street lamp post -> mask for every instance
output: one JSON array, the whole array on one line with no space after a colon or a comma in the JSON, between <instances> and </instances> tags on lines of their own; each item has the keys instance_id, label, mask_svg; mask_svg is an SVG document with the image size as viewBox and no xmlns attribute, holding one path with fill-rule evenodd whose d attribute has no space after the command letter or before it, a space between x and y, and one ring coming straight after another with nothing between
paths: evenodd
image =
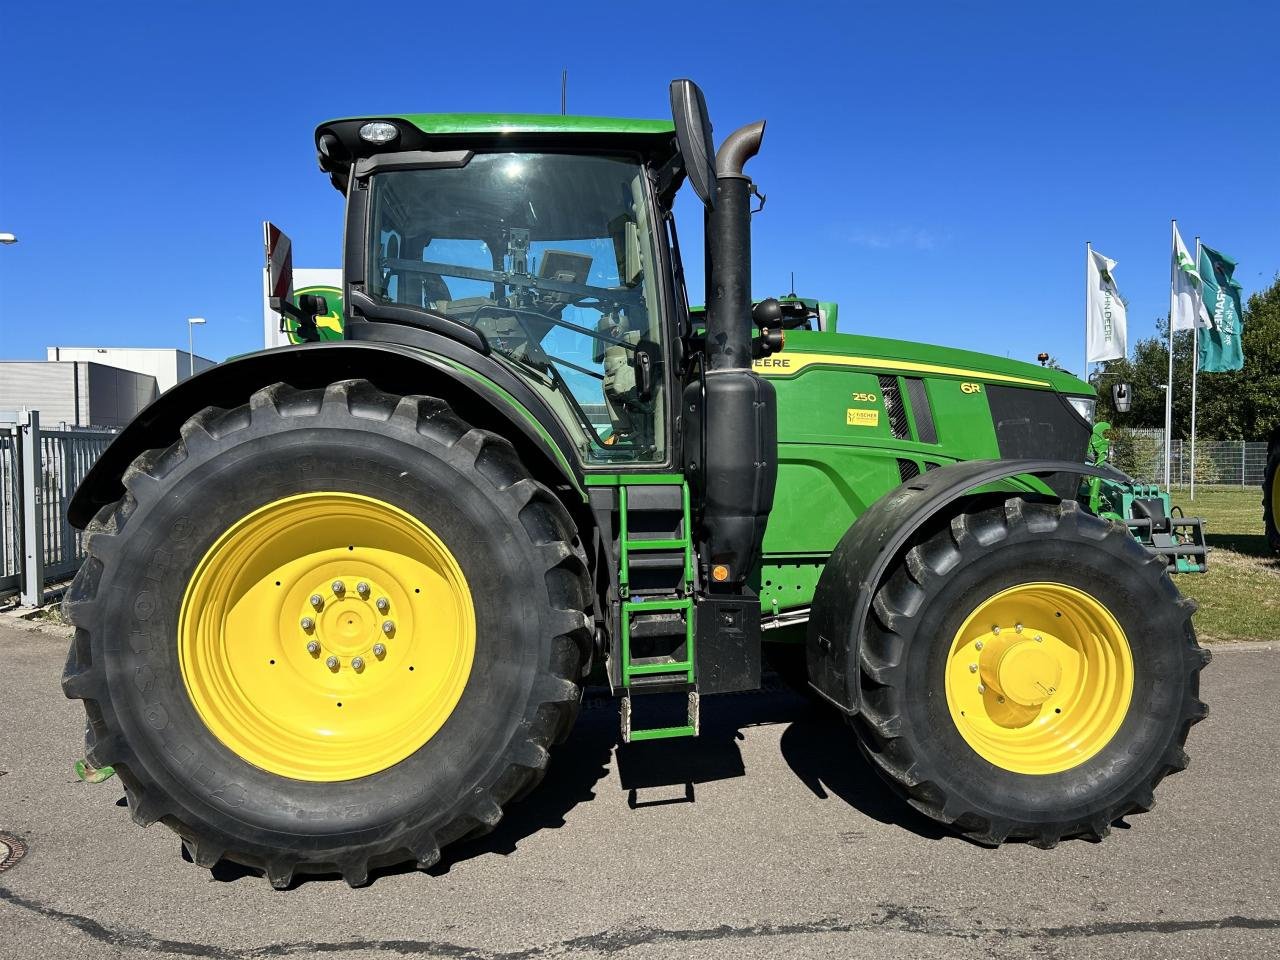
<instances>
[{"instance_id":1,"label":"street lamp post","mask_svg":"<svg viewBox=\"0 0 1280 960\"><path fill-rule=\"evenodd\" d=\"M194 325L201 324L206 324L206 319L197 317L195 318L188 318L189 348L189 376L194 376L194 354L193 337Z\"/></svg>"}]
</instances>

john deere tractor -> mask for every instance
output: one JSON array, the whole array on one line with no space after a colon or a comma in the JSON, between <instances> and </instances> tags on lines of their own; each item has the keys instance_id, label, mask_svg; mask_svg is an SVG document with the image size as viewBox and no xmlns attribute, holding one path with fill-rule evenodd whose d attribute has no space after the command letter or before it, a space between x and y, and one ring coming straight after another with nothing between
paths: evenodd
<instances>
[{"instance_id":1,"label":"john deere tractor","mask_svg":"<svg viewBox=\"0 0 1280 960\"><path fill-rule=\"evenodd\" d=\"M296 874L337 872L357 886L380 864L434 865L444 845L493 828L507 805L535 787L573 723L587 677L600 676L619 699L623 742L697 736L703 696L757 687L764 639L803 642L811 688L852 722L862 750L909 803L982 844L1104 836L1114 819L1151 808L1155 784L1187 763L1182 743L1205 709L1197 694L1203 654L1164 555L1144 548L1125 525L1090 512L1089 481L1126 482L1107 466L1088 462L1090 387L1062 374L988 357L800 329L824 318L772 300L753 307L749 289L753 184L743 168L762 143L763 122L737 129L715 149L702 92L685 80L671 85L672 122L508 115L403 115L334 120L316 130L320 166L346 198L343 338L241 356L177 385L120 434L80 487L69 513L87 532L88 559L65 600L75 631L63 689L86 704L88 761L118 770L135 820L169 824L201 867L229 857L287 888ZM684 182L705 205L706 316L690 313L671 207ZM277 303L305 331L327 308L314 297ZM673 697L679 716L654 721Z\"/></svg>"}]
</instances>

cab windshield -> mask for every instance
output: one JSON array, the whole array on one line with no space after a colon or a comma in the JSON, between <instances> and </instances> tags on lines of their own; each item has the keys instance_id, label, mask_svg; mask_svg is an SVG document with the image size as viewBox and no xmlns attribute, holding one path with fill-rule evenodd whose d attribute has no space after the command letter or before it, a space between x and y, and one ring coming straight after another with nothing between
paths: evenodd
<instances>
[{"instance_id":1,"label":"cab windshield","mask_svg":"<svg viewBox=\"0 0 1280 960\"><path fill-rule=\"evenodd\" d=\"M638 162L605 157L556 154L478 154L459 168L395 170L372 176L368 292L376 300L428 310L470 326L483 335L494 354L540 392L576 441L586 462L660 461L665 457L663 335L645 172Z\"/></svg>"}]
</instances>

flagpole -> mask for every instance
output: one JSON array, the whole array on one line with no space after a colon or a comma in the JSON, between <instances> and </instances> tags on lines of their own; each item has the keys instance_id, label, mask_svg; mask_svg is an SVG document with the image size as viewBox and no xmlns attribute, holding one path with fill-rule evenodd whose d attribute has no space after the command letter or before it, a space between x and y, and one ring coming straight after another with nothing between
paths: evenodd
<instances>
[{"instance_id":1,"label":"flagpole","mask_svg":"<svg viewBox=\"0 0 1280 960\"><path fill-rule=\"evenodd\" d=\"M1091 253L1091 241L1086 241L1086 270L1085 274L1086 280L1085 315L1086 315L1085 330L1085 349L1084 370L1085 374L1084 379L1088 381L1089 355L1089 333L1090 327L1089 304L1090 287L1089 286L1089 273Z\"/></svg>"},{"instance_id":2,"label":"flagpole","mask_svg":"<svg viewBox=\"0 0 1280 960\"><path fill-rule=\"evenodd\" d=\"M1192 389L1190 435L1191 450L1190 455L1191 464L1190 493L1189 499L1194 502L1195 490L1196 445L1197 380L1198 376L1198 330L1200 318L1198 306L1193 327L1193 344L1192 357L1193 361L1192 376ZM1195 261L1197 272L1199 268L1201 246L1200 237L1197 235Z\"/></svg>"},{"instance_id":3,"label":"flagpole","mask_svg":"<svg viewBox=\"0 0 1280 960\"><path fill-rule=\"evenodd\" d=\"M1167 492L1171 489L1172 404L1173 384L1173 318L1175 310L1175 294L1176 218L1171 223L1170 288L1168 371L1165 400L1165 444L1164 483Z\"/></svg>"}]
</instances>

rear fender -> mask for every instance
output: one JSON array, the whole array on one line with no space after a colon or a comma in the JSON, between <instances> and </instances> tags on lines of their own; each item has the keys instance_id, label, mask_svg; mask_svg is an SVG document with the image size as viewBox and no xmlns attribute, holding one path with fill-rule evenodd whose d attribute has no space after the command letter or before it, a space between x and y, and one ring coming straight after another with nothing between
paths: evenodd
<instances>
[{"instance_id":1,"label":"rear fender","mask_svg":"<svg viewBox=\"0 0 1280 960\"><path fill-rule=\"evenodd\" d=\"M808 629L807 660L811 687L849 716L858 712L860 705L857 684L856 656L876 588L917 531L955 501L985 486L1026 476L1043 477L1056 474L1128 479L1113 467L1054 460L973 460L937 468L908 481L875 502L851 525L831 555L817 583ZM1028 488L1021 493L1011 489L1010 496L1040 496Z\"/></svg>"},{"instance_id":2,"label":"rear fender","mask_svg":"<svg viewBox=\"0 0 1280 960\"><path fill-rule=\"evenodd\" d=\"M450 402L469 423L501 434L513 442L535 476L561 495L570 507L586 502L580 478L565 454L569 441L548 410L541 418L512 394L521 387L511 383L512 393L482 374L430 352L399 343L344 341L309 344L266 350L221 363L178 383L143 410L112 442L82 480L69 505L68 518L73 526L83 529L101 507L119 499L125 492L120 480L128 466L141 452L174 443L185 420L208 406L232 408L247 402L254 391L281 381L301 389L324 387L332 382L354 378L367 379L380 389L399 394L429 394Z\"/></svg>"}]
</instances>

